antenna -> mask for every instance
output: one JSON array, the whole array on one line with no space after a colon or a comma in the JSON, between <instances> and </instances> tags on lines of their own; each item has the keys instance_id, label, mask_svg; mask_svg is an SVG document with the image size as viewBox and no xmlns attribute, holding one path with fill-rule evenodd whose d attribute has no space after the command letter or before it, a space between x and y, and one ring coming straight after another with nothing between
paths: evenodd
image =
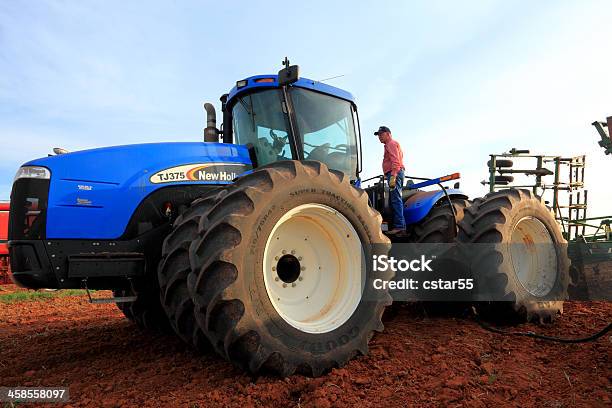
<instances>
[{"instance_id":1,"label":"antenna","mask_svg":"<svg viewBox=\"0 0 612 408\"><path fill-rule=\"evenodd\" d=\"M284 68L279 71L278 76L278 86L284 86L289 85L299 80L299 67L296 65L291 66L288 58L286 56L282 63Z\"/></svg>"},{"instance_id":2,"label":"antenna","mask_svg":"<svg viewBox=\"0 0 612 408\"><path fill-rule=\"evenodd\" d=\"M322 82L338 78L345 76L345 74L341 74L343 75L339 75L323 79L316 81L317 82Z\"/></svg>"}]
</instances>

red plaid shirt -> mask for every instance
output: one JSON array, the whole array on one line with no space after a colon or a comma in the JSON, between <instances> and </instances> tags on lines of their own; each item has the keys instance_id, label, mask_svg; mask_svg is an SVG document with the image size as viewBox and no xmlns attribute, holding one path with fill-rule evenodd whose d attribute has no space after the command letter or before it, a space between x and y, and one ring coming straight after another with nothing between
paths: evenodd
<instances>
[{"instance_id":1,"label":"red plaid shirt","mask_svg":"<svg viewBox=\"0 0 612 408\"><path fill-rule=\"evenodd\" d=\"M386 143L384 145L384 156L382 164L383 172L384 174L391 173L392 176L396 176L400 170L404 169L403 158L403 153L401 148L398 142L392 139L391 139Z\"/></svg>"}]
</instances>

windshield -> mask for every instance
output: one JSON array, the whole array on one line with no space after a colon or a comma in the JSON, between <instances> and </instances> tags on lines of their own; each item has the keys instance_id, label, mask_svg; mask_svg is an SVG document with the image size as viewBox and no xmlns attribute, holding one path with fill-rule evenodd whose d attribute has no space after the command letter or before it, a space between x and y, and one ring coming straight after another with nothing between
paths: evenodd
<instances>
[{"instance_id":1,"label":"windshield","mask_svg":"<svg viewBox=\"0 0 612 408\"><path fill-rule=\"evenodd\" d=\"M303 142L304 154L304 159L324 162L329 168L341 171L348 175L355 175L357 171L357 141L352 108L350 102L323 94L299 88L293 87L291 91L291 97L296 116L297 126Z\"/></svg>"},{"instance_id":2,"label":"windshield","mask_svg":"<svg viewBox=\"0 0 612 408\"><path fill-rule=\"evenodd\" d=\"M239 97L232 110L233 120L232 124L235 141L239 144L254 148L258 164L260 166L279 160L292 160L292 155L288 139L289 127L287 116L282 107L282 93L277 89L270 89Z\"/></svg>"}]
</instances>

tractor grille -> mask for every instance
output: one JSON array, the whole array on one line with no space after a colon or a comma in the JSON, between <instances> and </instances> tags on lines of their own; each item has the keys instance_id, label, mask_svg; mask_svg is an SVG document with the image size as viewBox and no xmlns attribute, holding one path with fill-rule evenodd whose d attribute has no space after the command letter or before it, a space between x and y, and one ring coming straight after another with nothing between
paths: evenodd
<instances>
[{"instance_id":1,"label":"tractor grille","mask_svg":"<svg viewBox=\"0 0 612 408\"><path fill-rule=\"evenodd\" d=\"M45 239L47 205L50 180L32 179L25 178L23 179L18 179L13 185L10 202L9 232L8 236L10 240L14 240Z\"/></svg>"}]
</instances>

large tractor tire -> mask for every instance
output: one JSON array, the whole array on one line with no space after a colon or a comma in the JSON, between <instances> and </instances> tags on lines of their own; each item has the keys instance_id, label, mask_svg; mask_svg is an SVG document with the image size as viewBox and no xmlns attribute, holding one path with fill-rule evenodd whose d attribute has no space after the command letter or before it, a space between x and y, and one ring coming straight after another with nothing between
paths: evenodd
<instances>
[{"instance_id":1,"label":"large tractor tire","mask_svg":"<svg viewBox=\"0 0 612 408\"><path fill-rule=\"evenodd\" d=\"M389 241L381 232L382 217L369 207L366 193L353 187L343 173L329 170L323 163L312 161L284 161L270 164L238 179L208 213L205 222L200 225L201 237L190 246L190 261L193 272L189 275L188 284L195 306L195 316L199 326L217 352L228 360L252 373L271 372L284 376L297 372L317 376L334 367L342 366L355 355L368 353L368 342L375 332L383 330L382 315L391 298L386 291L375 291L366 268L373 254L388 253Z\"/></svg>"},{"instance_id":2,"label":"large tractor tire","mask_svg":"<svg viewBox=\"0 0 612 408\"><path fill-rule=\"evenodd\" d=\"M201 351L209 349L208 341L195 321L193 303L187 285L187 278L191 270L189 258L189 248L192 242L199 237L198 230L202 219L213 206L217 199L217 195L196 199L173 223L173 229L164 241L162 248L162 257L158 269L158 279L160 287L159 294L162 306L174 331L183 341Z\"/></svg>"},{"instance_id":3,"label":"large tractor tire","mask_svg":"<svg viewBox=\"0 0 612 408\"><path fill-rule=\"evenodd\" d=\"M419 244L451 244L455 242L458 234L460 222L463 220L466 207L470 204L468 200L461 198L453 197L451 201L453 208L449 205L448 200L444 199L435 205L430 211L427 216L414 226L411 237L411 242ZM468 305L464 302L438 301L425 301L421 303L424 312L429 315L454 315L461 315ZM426 295L427 291L422 294Z\"/></svg>"},{"instance_id":4,"label":"large tractor tire","mask_svg":"<svg viewBox=\"0 0 612 408\"><path fill-rule=\"evenodd\" d=\"M129 320L135 323L140 329L165 333L171 333L171 330L168 319L160 303L159 296L159 287L154 276L150 276L150 279L145 282L134 282L134 290L122 289L113 290L114 297L123 297L137 295L137 299L132 302L115 303L117 306Z\"/></svg>"},{"instance_id":5,"label":"large tractor tire","mask_svg":"<svg viewBox=\"0 0 612 408\"><path fill-rule=\"evenodd\" d=\"M458 239L465 247L465 253L470 254L469 264L477 285L482 287L492 296L500 301L482 302L478 304L481 313L491 318L518 321L550 322L563 311L563 300L567 298L570 262L567 253L567 244L552 213L545 205L541 199L527 189L508 189L490 193L467 208L460 229Z\"/></svg>"},{"instance_id":6,"label":"large tractor tire","mask_svg":"<svg viewBox=\"0 0 612 408\"><path fill-rule=\"evenodd\" d=\"M458 226L463 219L465 209L469 204L468 200L460 198L451 198L453 210L446 199L444 199L434 206L426 217L414 226L412 236L412 242L421 243L453 243L457 237L458 231ZM454 209L456 216L452 214Z\"/></svg>"}]
</instances>

